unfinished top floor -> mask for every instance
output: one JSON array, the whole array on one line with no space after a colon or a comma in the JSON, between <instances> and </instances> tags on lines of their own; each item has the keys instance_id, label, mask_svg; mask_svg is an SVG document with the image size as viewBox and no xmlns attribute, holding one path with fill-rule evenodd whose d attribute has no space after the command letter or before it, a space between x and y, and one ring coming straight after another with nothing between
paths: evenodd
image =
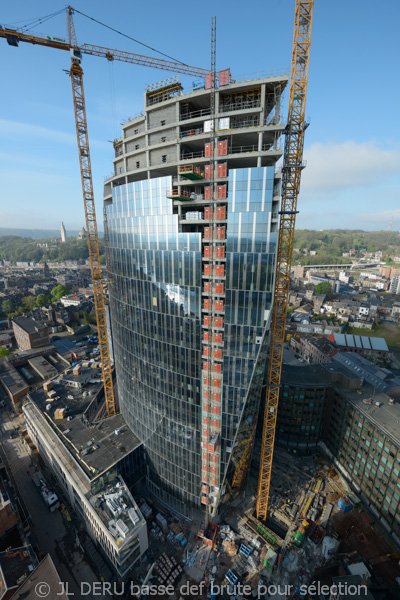
<instances>
[{"instance_id":1,"label":"unfinished top floor","mask_svg":"<svg viewBox=\"0 0 400 600\"><path fill-rule=\"evenodd\" d=\"M144 95L144 112L122 125L122 136L114 142L115 157L113 174L105 180L104 198L111 196L112 186L155 177L176 174L176 165L189 160L201 166L211 161L205 145L210 139L213 120L215 124L216 150L220 154L219 140L224 142L224 153L231 168L271 166L282 156L281 136L285 126L282 117L283 93L288 81L288 75L280 75L234 83L230 76L219 82L214 92L205 84L185 95L177 77L149 86ZM210 114L214 105L214 115Z\"/></svg>"}]
</instances>

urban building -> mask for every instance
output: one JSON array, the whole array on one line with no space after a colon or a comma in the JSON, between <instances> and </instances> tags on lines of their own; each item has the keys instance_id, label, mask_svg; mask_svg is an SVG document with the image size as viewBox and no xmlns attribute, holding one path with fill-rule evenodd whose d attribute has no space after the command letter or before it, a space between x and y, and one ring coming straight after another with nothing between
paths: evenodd
<instances>
[{"instance_id":1,"label":"urban building","mask_svg":"<svg viewBox=\"0 0 400 600\"><path fill-rule=\"evenodd\" d=\"M384 338L334 333L327 337L337 348L338 352L353 352L365 357L376 358L384 358L389 356L389 350L387 344Z\"/></svg>"},{"instance_id":2,"label":"urban building","mask_svg":"<svg viewBox=\"0 0 400 600\"><path fill-rule=\"evenodd\" d=\"M362 367L354 368L359 360L375 367L364 358L350 353L337 353L332 362L314 366L298 367L285 366L283 370L276 436L277 444L302 449L318 445L331 459L356 493L400 547L400 404L393 399L393 389L383 383L378 388L379 376L376 368L373 381L370 371Z\"/></svg>"},{"instance_id":3,"label":"urban building","mask_svg":"<svg viewBox=\"0 0 400 600\"><path fill-rule=\"evenodd\" d=\"M280 139L284 126L280 116L281 97L288 80L286 75L233 83L228 71L221 72L215 93L215 143L213 148L210 82L185 94L177 78L146 88L144 114L123 125L122 137L115 142L114 175L105 182L104 199L107 229L106 248L110 285L111 325L121 411L132 430L143 443L147 459L147 488L171 508L190 517L194 508L207 506L215 512L245 447L240 442L250 436L256 424L266 355L266 337L272 300L280 186L280 176L274 165L283 153Z\"/></svg>"},{"instance_id":4,"label":"urban building","mask_svg":"<svg viewBox=\"0 0 400 600\"><path fill-rule=\"evenodd\" d=\"M277 444L293 447L305 448L313 446L317 446L322 437L323 426L327 403L327 398L331 385L328 379L315 366L296 366L284 365L282 371L282 385L280 395L276 436Z\"/></svg>"},{"instance_id":5,"label":"urban building","mask_svg":"<svg viewBox=\"0 0 400 600\"><path fill-rule=\"evenodd\" d=\"M364 357L352 352L343 352L335 355L333 360L344 366L355 374L361 377L378 391L385 393L395 400L400 399L400 377L388 369L380 367L372 363Z\"/></svg>"},{"instance_id":6,"label":"urban building","mask_svg":"<svg viewBox=\"0 0 400 600\"><path fill-rule=\"evenodd\" d=\"M60 230L61 232L61 242L64 243L66 242L66 230L63 222L62 221Z\"/></svg>"},{"instance_id":7,"label":"urban building","mask_svg":"<svg viewBox=\"0 0 400 600\"><path fill-rule=\"evenodd\" d=\"M27 317L18 317L12 321L15 338L18 345L21 350L28 350L48 345L50 342L48 330L47 326L34 320L34 319Z\"/></svg>"},{"instance_id":8,"label":"urban building","mask_svg":"<svg viewBox=\"0 0 400 600\"><path fill-rule=\"evenodd\" d=\"M11 600L37 600L38 596L38 582L43 585L44 584L50 590L56 591L57 600L68 600L68 595L63 591L64 585L49 554L47 554L35 569L29 572L23 582L14 594L12 595Z\"/></svg>"},{"instance_id":9,"label":"urban building","mask_svg":"<svg viewBox=\"0 0 400 600\"><path fill-rule=\"evenodd\" d=\"M299 278L303 278L305 275L305 267L301 265L296 265L294 268L294 277L298 279Z\"/></svg>"},{"instance_id":10,"label":"urban building","mask_svg":"<svg viewBox=\"0 0 400 600\"><path fill-rule=\"evenodd\" d=\"M61 304L66 307L71 306L80 307L82 303L83 299L79 294L72 294L62 297L60 300Z\"/></svg>"},{"instance_id":11,"label":"urban building","mask_svg":"<svg viewBox=\"0 0 400 600\"><path fill-rule=\"evenodd\" d=\"M72 372L45 382L43 387L31 393L22 408L29 437L37 448L43 460L52 471L65 493L72 508L84 522L89 534L100 547L120 580L124 580L148 547L147 528L146 522L129 489L144 476L142 444L131 432L120 414L102 421L97 421L104 396L100 376L91 368L78 365Z\"/></svg>"},{"instance_id":12,"label":"urban building","mask_svg":"<svg viewBox=\"0 0 400 600\"><path fill-rule=\"evenodd\" d=\"M348 285L349 284L351 284L354 280L354 278L351 272L345 271L344 270L339 272L339 281Z\"/></svg>"},{"instance_id":13,"label":"urban building","mask_svg":"<svg viewBox=\"0 0 400 600\"><path fill-rule=\"evenodd\" d=\"M0 600L9 600L17 592L21 585L30 575L37 565L37 559L35 553L30 545L26 545L18 548L14 548L0 552Z\"/></svg>"},{"instance_id":14,"label":"urban building","mask_svg":"<svg viewBox=\"0 0 400 600\"><path fill-rule=\"evenodd\" d=\"M389 291L394 294L399 295L400 295L400 274L394 274L392 278L391 278Z\"/></svg>"},{"instance_id":15,"label":"urban building","mask_svg":"<svg viewBox=\"0 0 400 600\"><path fill-rule=\"evenodd\" d=\"M399 433L400 413L400 405L394 402L387 394L360 380L359 389L350 389L337 382L333 384L334 393L329 406L326 420L327 424L323 440L323 445L336 465L362 500L400 546L400 437Z\"/></svg>"},{"instance_id":16,"label":"urban building","mask_svg":"<svg viewBox=\"0 0 400 600\"><path fill-rule=\"evenodd\" d=\"M12 344L14 337L13 332L9 331L11 332L5 332L0 334L0 347L10 349L12 348Z\"/></svg>"},{"instance_id":17,"label":"urban building","mask_svg":"<svg viewBox=\"0 0 400 600\"><path fill-rule=\"evenodd\" d=\"M78 234L77 239L80 240L86 240L87 238L87 233L84 227L82 227L82 228Z\"/></svg>"},{"instance_id":18,"label":"urban building","mask_svg":"<svg viewBox=\"0 0 400 600\"><path fill-rule=\"evenodd\" d=\"M8 359L9 357L0 359L0 382L3 388L12 402L14 406L18 405L22 398L29 392L30 388L29 383L27 383L14 366Z\"/></svg>"},{"instance_id":19,"label":"urban building","mask_svg":"<svg viewBox=\"0 0 400 600\"><path fill-rule=\"evenodd\" d=\"M330 362L332 358L338 351L337 347L331 342L329 338L323 337L318 337L306 334L300 337L296 336L293 336L290 341L291 346L299 357L309 363L317 363L315 364Z\"/></svg>"}]
</instances>

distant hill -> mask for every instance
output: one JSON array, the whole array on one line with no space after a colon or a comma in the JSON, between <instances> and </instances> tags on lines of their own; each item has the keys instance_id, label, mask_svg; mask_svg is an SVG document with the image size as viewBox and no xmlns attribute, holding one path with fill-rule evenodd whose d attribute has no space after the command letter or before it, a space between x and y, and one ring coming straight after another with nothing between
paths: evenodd
<instances>
[{"instance_id":1,"label":"distant hill","mask_svg":"<svg viewBox=\"0 0 400 600\"><path fill-rule=\"evenodd\" d=\"M28 229L8 228L4 228L0 227L0 236L16 236L24 238L41 239L61 238L60 229ZM67 230L67 238L75 238L78 236L79 230ZM103 237L104 233L101 231L99 231L99 237Z\"/></svg>"},{"instance_id":2,"label":"distant hill","mask_svg":"<svg viewBox=\"0 0 400 600\"><path fill-rule=\"evenodd\" d=\"M293 259L293 264L314 265L347 263L351 262L351 257L357 259L367 252L373 255L378 251L382 252L381 261L389 261L391 256L400 256L400 237L398 231L370 231L339 229L331 230L300 230L295 231Z\"/></svg>"}]
</instances>

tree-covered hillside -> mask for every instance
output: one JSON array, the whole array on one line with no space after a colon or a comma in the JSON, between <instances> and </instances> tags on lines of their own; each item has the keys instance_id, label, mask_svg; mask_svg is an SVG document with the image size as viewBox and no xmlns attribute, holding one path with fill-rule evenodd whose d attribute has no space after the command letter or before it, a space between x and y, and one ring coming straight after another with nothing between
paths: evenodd
<instances>
[{"instance_id":1,"label":"tree-covered hillside","mask_svg":"<svg viewBox=\"0 0 400 600\"><path fill-rule=\"evenodd\" d=\"M41 262L55 262L69 260L87 259L89 256L87 242L83 240L69 239L64 243L50 239L36 240L14 236L2 236L0 239L0 259L11 261L14 264L20 261ZM100 255L104 255L104 239L99 239Z\"/></svg>"},{"instance_id":2,"label":"tree-covered hillside","mask_svg":"<svg viewBox=\"0 0 400 600\"><path fill-rule=\"evenodd\" d=\"M355 250L354 258L360 258L365 252L374 253L380 250L383 254L382 260L390 261L390 256L400 256L400 236L398 232L385 231L367 232L360 230L351 230L340 229L336 230L296 230L295 235L294 248L300 250L300 252L293 251L293 264L336 264L349 262L349 257L343 257L343 253ZM316 255L310 255L310 251L315 251ZM307 254L304 253L307 248Z\"/></svg>"}]
</instances>

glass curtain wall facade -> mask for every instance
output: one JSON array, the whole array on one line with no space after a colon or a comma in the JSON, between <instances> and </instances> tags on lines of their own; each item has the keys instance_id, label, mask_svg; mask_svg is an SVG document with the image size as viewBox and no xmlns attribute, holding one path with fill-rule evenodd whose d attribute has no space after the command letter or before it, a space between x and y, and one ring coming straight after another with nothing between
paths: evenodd
<instances>
[{"instance_id":1,"label":"glass curtain wall facade","mask_svg":"<svg viewBox=\"0 0 400 600\"><path fill-rule=\"evenodd\" d=\"M132 430L145 445L147 485L157 496L179 512L190 515L192 507L200 507L202 473L201 468L202 274L202 235L200 231L180 232L178 215L173 213L173 201L166 196L172 185L172 177L168 176L124 184L113 188L112 202L105 207L108 227L108 267L110 279L110 300L115 360L121 411ZM257 418L265 362L267 326L273 291L276 236L271 230L274 172L272 167L229 169L224 331L223 374L219 484L222 495L237 462L242 440L246 439Z\"/></svg>"}]
</instances>

